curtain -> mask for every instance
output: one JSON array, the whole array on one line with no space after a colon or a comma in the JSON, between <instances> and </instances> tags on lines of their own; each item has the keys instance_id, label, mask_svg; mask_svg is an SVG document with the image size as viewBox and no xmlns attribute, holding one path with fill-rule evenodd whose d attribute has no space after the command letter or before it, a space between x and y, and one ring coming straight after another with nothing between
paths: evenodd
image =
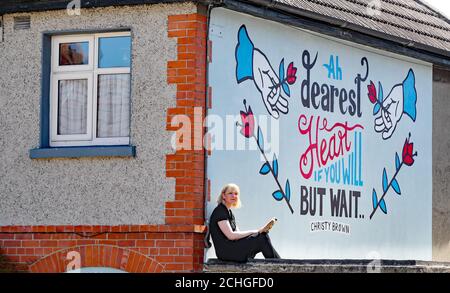
<instances>
[{"instance_id":1,"label":"curtain","mask_svg":"<svg viewBox=\"0 0 450 293\"><path fill-rule=\"evenodd\" d=\"M58 100L58 135L83 134L87 134L87 107L88 87L88 83L87 79L79 79L77 80L60 80L58 85L59 89Z\"/></svg>"},{"instance_id":2,"label":"curtain","mask_svg":"<svg viewBox=\"0 0 450 293\"><path fill-rule=\"evenodd\" d=\"M106 74L98 76L97 128L97 137L129 137L130 111L130 74Z\"/></svg>"}]
</instances>

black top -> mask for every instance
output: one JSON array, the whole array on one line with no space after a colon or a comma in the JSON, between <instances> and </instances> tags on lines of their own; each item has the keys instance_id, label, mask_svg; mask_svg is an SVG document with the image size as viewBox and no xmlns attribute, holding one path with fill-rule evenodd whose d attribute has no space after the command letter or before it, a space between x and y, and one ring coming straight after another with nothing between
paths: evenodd
<instances>
[{"instance_id":1,"label":"black top","mask_svg":"<svg viewBox=\"0 0 450 293\"><path fill-rule=\"evenodd\" d=\"M216 255L220 258L222 252L227 250L227 248L233 241L229 240L221 230L217 222L224 220L228 220L233 231L236 231L236 224L234 216L230 209L229 211L226 206L222 203L216 207L211 215L210 220L209 226L211 237L212 237L216 252Z\"/></svg>"}]
</instances>

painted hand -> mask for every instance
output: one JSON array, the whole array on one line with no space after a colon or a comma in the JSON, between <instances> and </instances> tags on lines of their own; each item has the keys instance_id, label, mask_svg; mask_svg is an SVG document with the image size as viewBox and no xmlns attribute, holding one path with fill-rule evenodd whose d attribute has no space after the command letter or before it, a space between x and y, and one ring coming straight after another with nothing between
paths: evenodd
<instances>
[{"instance_id":1,"label":"painted hand","mask_svg":"<svg viewBox=\"0 0 450 293\"><path fill-rule=\"evenodd\" d=\"M417 113L416 109L417 97L417 92L415 86L415 76L414 72L411 68L402 84L398 84L394 86L388 96L383 100L381 110L381 115L375 119L375 132L381 132L383 140L389 139L393 134L404 113L413 120L411 121L415 122ZM379 99L381 100L383 96L381 84L380 86Z\"/></svg>"},{"instance_id":2,"label":"painted hand","mask_svg":"<svg viewBox=\"0 0 450 293\"><path fill-rule=\"evenodd\" d=\"M386 98L382 104L381 115L375 119L375 132L382 132L382 138L385 140L390 138L394 132L398 123L401 119L404 109L404 105L403 88L401 84L394 87Z\"/></svg>"},{"instance_id":3,"label":"painted hand","mask_svg":"<svg viewBox=\"0 0 450 293\"><path fill-rule=\"evenodd\" d=\"M284 114L288 113L288 102L281 94L281 86L279 78L273 69L266 57L262 52L255 48L253 56L253 67L254 81L255 85L260 93L267 111L275 118L279 118L279 112Z\"/></svg>"}]
</instances>

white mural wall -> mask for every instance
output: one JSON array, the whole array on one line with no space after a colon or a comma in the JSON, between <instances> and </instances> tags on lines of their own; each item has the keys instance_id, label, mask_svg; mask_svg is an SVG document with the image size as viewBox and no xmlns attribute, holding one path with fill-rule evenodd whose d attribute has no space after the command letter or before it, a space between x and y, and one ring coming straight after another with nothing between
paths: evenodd
<instances>
[{"instance_id":1,"label":"white mural wall","mask_svg":"<svg viewBox=\"0 0 450 293\"><path fill-rule=\"evenodd\" d=\"M212 88L212 106L208 113L209 132L212 136L212 155L208 157L207 175L211 183L211 199L208 203L208 216L216 206L216 199L223 185L232 181L240 186L243 206L234 213L240 230L259 228L271 217L277 217L278 221L270 232L273 244L283 258L298 259L404 259L431 260L432 191L432 68L430 64L305 31L277 23L219 8L212 11L209 37L212 42L212 61L209 66L209 83ZM206 257L215 257L214 249L209 249Z\"/></svg>"}]
</instances>

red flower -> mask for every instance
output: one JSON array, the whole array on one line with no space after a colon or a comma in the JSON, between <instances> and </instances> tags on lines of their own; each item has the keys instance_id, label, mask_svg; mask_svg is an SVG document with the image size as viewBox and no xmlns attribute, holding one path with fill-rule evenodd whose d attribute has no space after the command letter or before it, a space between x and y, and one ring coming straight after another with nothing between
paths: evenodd
<instances>
[{"instance_id":1,"label":"red flower","mask_svg":"<svg viewBox=\"0 0 450 293\"><path fill-rule=\"evenodd\" d=\"M241 127L241 134L248 138L254 135L254 131L255 123L253 114L250 105L247 112L241 111L240 111L242 123Z\"/></svg>"},{"instance_id":2,"label":"red flower","mask_svg":"<svg viewBox=\"0 0 450 293\"><path fill-rule=\"evenodd\" d=\"M286 78L287 83L291 85L295 83L296 79L296 75L297 69L294 65L292 61L288 66L287 71L287 80Z\"/></svg>"},{"instance_id":3,"label":"red flower","mask_svg":"<svg viewBox=\"0 0 450 293\"><path fill-rule=\"evenodd\" d=\"M417 154L413 154L413 143L409 143L409 136L405 141L402 153L403 164L404 163L408 166L409 166L413 165L414 161L414 156Z\"/></svg>"},{"instance_id":4,"label":"red flower","mask_svg":"<svg viewBox=\"0 0 450 293\"><path fill-rule=\"evenodd\" d=\"M370 85L368 85L368 95L369 99L373 105L374 104L375 104L377 100L377 97L376 88L373 82L371 81Z\"/></svg>"}]
</instances>

